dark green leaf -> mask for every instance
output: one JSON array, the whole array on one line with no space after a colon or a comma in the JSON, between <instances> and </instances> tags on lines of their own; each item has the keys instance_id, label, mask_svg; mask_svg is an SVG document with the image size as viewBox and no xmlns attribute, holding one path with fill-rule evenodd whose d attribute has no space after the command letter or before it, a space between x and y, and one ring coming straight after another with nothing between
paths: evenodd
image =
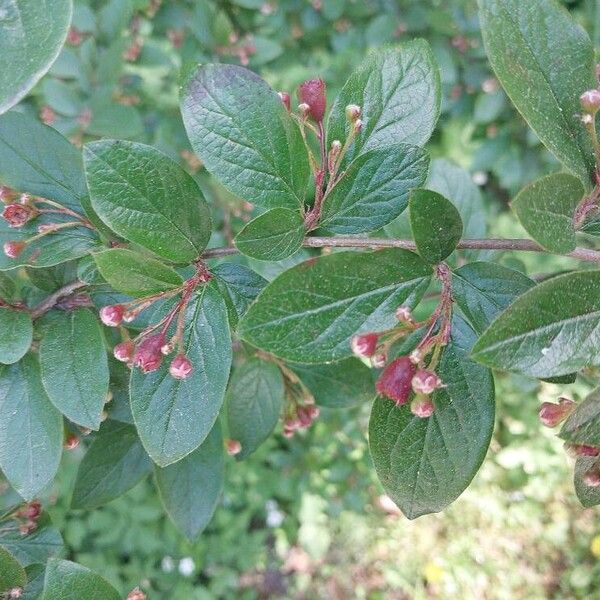
<instances>
[{"instance_id":1,"label":"dark green leaf","mask_svg":"<svg viewBox=\"0 0 600 600\"><path fill-rule=\"evenodd\" d=\"M121 496L132 488L152 470L152 464L139 439L134 426L116 421L108 420L103 425L80 463L74 485L71 507L77 509L91 509L107 503Z\"/></svg>"},{"instance_id":2,"label":"dark green leaf","mask_svg":"<svg viewBox=\"0 0 600 600\"><path fill-rule=\"evenodd\" d=\"M78 425L96 430L99 428L108 391L109 377L107 355L101 328L96 316L88 309L78 309L71 312L61 312L53 315L41 342L39 352L42 382L49 398L58 410L70 420Z\"/></svg>"},{"instance_id":3,"label":"dark green leaf","mask_svg":"<svg viewBox=\"0 0 600 600\"><path fill-rule=\"evenodd\" d=\"M452 343L444 349L438 371L446 387L433 393L435 411L432 417L423 419L412 415L408 405L397 407L390 399L378 398L374 403L369 426L369 445L376 471L387 493L407 517L412 519L425 514L441 511L461 494L478 471L489 445L494 425L494 392L492 374L485 368L469 360L464 349Z\"/></svg>"},{"instance_id":4,"label":"dark green leaf","mask_svg":"<svg viewBox=\"0 0 600 600\"><path fill-rule=\"evenodd\" d=\"M27 579L24 568L18 562L15 557L2 547L0 547L0 594L14 588L22 588L26 585Z\"/></svg>"},{"instance_id":5,"label":"dark green leaf","mask_svg":"<svg viewBox=\"0 0 600 600\"><path fill-rule=\"evenodd\" d=\"M598 462L597 457L581 457L576 460L574 472L574 483L576 494L583 507L588 508L599 505L600 503L600 487L594 487L586 485L583 480L584 474Z\"/></svg>"},{"instance_id":6,"label":"dark green leaf","mask_svg":"<svg viewBox=\"0 0 600 600\"><path fill-rule=\"evenodd\" d=\"M51 559L46 568L43 600L120 600L120 596L116 589L98 574L83 566L69 561L57 559Z\"/></svg>"},{"instance_id":7,"label":"dark green leaf","mask_svg":"<svg viewBox=\"0 0 600 600\"><path fill-rule=\"evenodd\" d=\"M287 360L315 363L341 359L351 355L350 338L358 332L382 330L395 323L394 310L401 304L414 305L421 297L430 282L431 270L416 254L398 249L387 249L372 253L342 252L306 261L281 274L266 287L239 324L239 334L250 343Z\"/></svg>"},{"instance_id":8,"label":"dark green leaf","mask_svg":"<svg viewBox=\"0 0 600 600\"><path fill-rule=\"evenodd\" d=\"M423 149L403 144L395 144L364 152L350 164L336 185L326 197L323 206L321 224L326 230L335 233L351 234L373 231L389 223L404 211L408 203L408 196L411 189L422 186L426 179L429 167L429 156Z\"/></svg>"},{"instance_id":9,"label":"dark green leaf","mask_svg":"<svg viewBox=\"0 0 600 600\"><path fill-rule=\"evenodd\" d=\"M587 133L575 115L581 111L579 96L586 90L596 88L594 49L586 33L556 0L479 0L481 26L487 54L497 76L516 107L549 150L571 171L589 186L594 164L593 152Z\"/></svg>"},{"instance_id":10,"label":"dark green leaf","mask_svg":"<svg viewBox=\"0 0 600 600\"><path fill-rule=\"evenodd\" d=\"M19 363L8 366L0 366L0 468L15 490L26 500L30 500L52 480L58 468L62 452L63 434L63 418L50 401L42 385L37 360L31 355L26 355Z\"/></svg>"},{"instance_id":11,"label":"dark green leaf","mask_svg":"<svg viewBox=\"0 0 600 600\"><path fill-rule=\"evenodd\" d=\"M269 436L277 423L283 407L284 393L284 383L282 374L278 366L271 362L253 358L234 370L227 392L227 412L229 436L241 443L241 450L237 457L241 459L245 458L254 452Z\"/></svg>"},{"instance_id":12,"label":"dark green leaf","mask_svg":"<svg viewBox=\"0 0 600 600\"><path fill-rule=\"evenodd\" d=\"M94 259L101 275L115 290L134 297L144 297L175 289L181 286L184 279L173 269L156 260L147 257L130 250L119 248L114 248L95 254Z\"/></svg>"},{"instance_id":13,"label":"dark green leaf","mask_svg":"<svg viewBox=\"0 0 600 600\"><path fill-rule=\"evenodd\" d=\"M463 227L459 212L451 202L436 192L423 189L412 190L410 197L410 222L413 235L420 256L427 262L434 264L441 262L451 254L462 237Z\"/></svg>"},{"instance_id":14,"label":"dark green leaf","mask_svg":"<svg viewBox=\"0 0 600 600\"><path fill-rule=\"evenodd\" d=\"M27 311L19 310L15 310L5 307L0 306L0 330L2 333L0 337L0 363L7 364L11 364L19 361L26 353L30 348L33 336L33 326L31 316Z\"/></svg>"},{"instance_id":15,"label":"dark green leaf","mask_svg":"<svg viewBox=\"0 0 600 600\"><path fill-rule=\"evenodd\" d=\"M560 437L569 442L578 444L595 445L600 446L600 387L588 396L582 403L578 404L574 411L565 422L560 432Z\"/></svg>"},{"instance_id":16,"label":"dark green leaf","mask_svg":"<svg viewBox=\"0 0 600 600\"><path fill-rule=\"evenodd\" d=\"M399 143L423 145L431 136L438 118L440 109L440 80L439 71L428 43L423 40L414 40L393 49L380 50L372 53L350 77L333 105L328 121L328 146L336 139L344 142L351 128L345 116L345 107L350 104L356 104L362 108L363 127L346 158L351 159L368 150Z\"/></svg>"},{"instance_id":17,"label":"dark green leaf","mask_svg":"<svg viewBox=\"0 0 600 600\"><path fill-rule=\"evenodd\" d=\"M567 173L555 173L547 176L531 184L522 190L512 202L512 207L523 226L535 241L551 252L560 253L568 253L575 249L576 241L573 217L576 208L584 194L584 188L579 179Z\"/></svg>"},{"instance_id":18,"label":"dark green leaf","mask_svg":"<svg viewBox=\"0 0 600 600\"><path fill-rule=\"evenodd\" d=\"M298 208L303 206L310 174L307 155L298 127L286 110L277 94L258 76L246 69L232 65L209 65L198 66L187 80L182 92L181 109L184 123L192 146L208 170L235 194L254 204L268 208L279 206Z\"/></svg>"},{"instance_id":19,"label":"dark green leaf","mask_svg":"<svg viewBox=\"0 0 600 600\"><path fill-rule=\"evenodd\" d=\"M56 59L65 41L73 12L72 0L47 0L43 2L36 0L20 0L16 2L11 0L2 3L2 13L0 21L0 56L2 56L2 67L0 71L0 113L3 113L16 104L27 94L48 70Z\"/></svg>"},{"instance_id":20,"label":"dark green leaf","mask_svg":"<svg viewBox=\"0 0 600 600\"><path fill-rule=\"evenodd\" d=\"M27 577L27 584L23 591L21 598L21 600L41 600L43 592L45 573L45 565L39 564L34 564L25 569Z\"/></svg>"},{"instance_id":21,"label":"dark green leaf","mask_svg":"<svg viewBox=\"0 0 600 600\"><path fill-rule=\"evenodd\" d=\"M168 360L164 361L162 367L157 371L144 375L137 368L131 373L131 398L132 412L141 440L154 462L163 467L181 459L198 447L204 440L213 426L222 404L229 375L232 353L226 305L216 289L211 285L197 295L188 307L186 318L185 351L195 370L186 380L173 379L168 372Z\"/></svg>"},{"instance_id":22,"label":"dark green leaf","mask_svg":"<svg viewBox=\"0 0 600 600\"><path fill-rule=\"evenodd\" d=\"M540 284L520 297L490 325L474 347L474 358L490 367L519 372L541 378L565 375L579 370L587 366L600 366L600 271L587 271L560 275Z\"/></svg>"},{"instance_id":23,"label":"dark green leaf","mask_svg":"<svg viewBox=\"0 0 600 600\"><path fill-rule=\"evenodd\" d=\"M177 262L190 262L197 258L205 248L211 233L211 222L209 209L194 179L171 159L152 147L137 143L111 140L103 140L87 144L84 148L84 161L92 205L102 220L115 232L130 241L145 247L163 258Z\"/></svg>"},{"instance_id":24,"label":"dark green leaf","mask_svg":"<svg viewBox=\"0 0 600 600\"><path fill-rule=\"evenodd\" d=\"M476 331L481 334L498 315L506 308L519 296L536 284L520 272L489 262L473 262L458 269L453 273L452 288L453 298Z\"/></svg>"},{"instance_id":25,"label":"dark green leaf","mask_svg":"<svg viewBox=\"0 0 600 600\"><path fill-rule=\"evenodd\" d=\"M224 469L223 442L220 425L217 421L208 436L199 448L178 462L164 468L155 467L156 482L163 505L177 528L191 541L195 540L210 522L218 503L223 485Z\"/></svg>"},{"instance_id":26,"label":"dark green leaf","mask_svg":"<svg viewBox=\"0 0 600 600\"><path fill-rule=\"evenodd\" d=\"M267 211L248 223L235 238L235 244L242 253L248 256L259 260L272 261L282 260L293 254L301 248L305 232L305 227L303 218L299 211L279 207Z\"/></svg>"}]
</instances>

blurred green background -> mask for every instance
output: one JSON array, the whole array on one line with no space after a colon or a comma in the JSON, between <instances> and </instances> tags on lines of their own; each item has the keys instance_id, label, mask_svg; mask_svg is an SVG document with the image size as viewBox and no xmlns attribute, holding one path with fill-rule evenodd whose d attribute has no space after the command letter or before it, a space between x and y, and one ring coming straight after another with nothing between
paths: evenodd
<instances>
[{"instance_id":1,"label":"blurred green background","mask_svg":"<svg viewBox=\"0 0 600 600\"><path fill-rule=\"evenodd\" d=\"M584 378L571 386L544 385L519 376L497 376L497 427L487 460L470 488L448 511L409 522L383 496L369 460L365 435L370 406L344 411L324 410L316 426L290 441L277 434L246 462L228 461L226 490L216 516L197 544L187 544L165 517L151 482L145 481L121 499L93 512L69 511L71 482L84 449L68 453L60 478L49 494L49 512L66 539L67 557L100 572L124 594L139 584L151 600L198 600L224 598L372 599L475 599L600 598L600 523L596 509L582 510L572 490L572 467L557 438L537 423L538 403L566 395L580 400L589 389ZM262 74L276 89L292 91L304 79L317 76L326 79L330 100L370 48L422 36L430 42L440 65L444 90L442 118L429 148L434 157L446 159L468 170L480 191L489 236L525 236L508 209L508 200L526 183L559 167L513 109L489 69L479 33L474 0L163 0L78 0L68 42L52 69L20 107L47 122L77 143L100 137L116 137L149 142L175 158L195 174L214 206L219 231L211 245L221 245L242 225L248 209L212 181L192 154L178 112L178 79L188 64L219 61L246 65ZM502 254L493 259L536 276L572 266L571 260L545 256ZM600 45L600 1L563 2ZM406 235L403 217L385 229L389 235ZM10 494L5 492L0 504L8 504Z\"/></svg>"}]
</instances>

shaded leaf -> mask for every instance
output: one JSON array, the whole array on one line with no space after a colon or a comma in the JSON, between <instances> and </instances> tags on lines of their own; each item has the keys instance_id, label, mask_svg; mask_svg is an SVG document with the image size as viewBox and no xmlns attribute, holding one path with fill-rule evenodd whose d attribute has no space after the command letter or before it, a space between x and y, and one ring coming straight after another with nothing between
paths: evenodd
<instances>
[{"instance_id":1,"label":"shaded leaf","mask_svg":"<svg viewBox=\"0 0 600 600\"><path fill-rule=\"evenodd\" d=\"M595 487L587 486L583 480L585 473L597 463L598 459L594 457L579 457L575 463L574 476L574 484L576 495L584 508L589 508L600 504L600 487Z\"/></svg>"},{"instance_id":2,"label":"shaded leaf","mask_svg":"<svg viewBox=\"0 0 600 600\"><path fill-rule=\"evenodd\" d=\"M27 311L15 310L5 307L0 306L0 330L2 334L0 338L0 363L7 364L11 364L17 362L24 356L31 346L33 335L33 325L31 317Z\"/></svg>"},{"instance_id":3,"label":"shaded leaf","mask_svg":"<svg viewBox=\"0 0 600 600\"><path fill-rule=\"evenodd\" d=\"M0 546L0 593L8 591L14 588L22 588L26 585L27 579L24 568L20 565L16 558L5 549Z\"/></svg>"},{"instance_id":4,"label":"shaded leaf","mask_svg":"<svg viewBox=\"0 0 600 600\"><path fill-rule=\"evenodd\" d=\"M600 387L587 396L585 400L576 406L574 410L565 422L560 432L559 437L569 442L579 444L595 445L600 446Z\"/></svg>"},{"instance_id":5,"label":"shaded leaf","mask_svg":"<svg viewBox=\"0 0 600 600\"><path fill-rule=\"evenodd\" d=\"M116 589L98 574L83 566L69 561L57 559L51 559L46 568L43 600L50 600L104 600L120 600L120 596Z\"/></svg>"}]
</instances>

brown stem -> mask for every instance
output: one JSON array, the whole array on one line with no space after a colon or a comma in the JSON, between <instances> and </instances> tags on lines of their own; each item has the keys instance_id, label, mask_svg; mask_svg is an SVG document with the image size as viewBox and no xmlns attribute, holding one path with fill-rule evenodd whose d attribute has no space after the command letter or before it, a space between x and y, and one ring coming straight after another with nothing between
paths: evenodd
<instances>
[{"instance_id":1,"label":"brown stem","mask_svg":"<svg viewBox=\"0 0 600 600\"><path fill-rule=\"evenodd\" d=\"M52 308L63 298L70 295L79 290L87 286L86 282L76 281L68 284L56 291L45 299L32 309L31 314L33 319L40 317Z\"/></svg>"}]
</instances>

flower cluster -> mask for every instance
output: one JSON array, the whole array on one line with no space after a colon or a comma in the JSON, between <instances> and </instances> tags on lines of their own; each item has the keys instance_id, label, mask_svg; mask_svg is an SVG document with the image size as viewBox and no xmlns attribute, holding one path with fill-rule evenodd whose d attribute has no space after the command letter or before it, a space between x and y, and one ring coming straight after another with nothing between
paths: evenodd
<instances>
[{"instance_id":1,"label":"flower cluster","mask_svg":"<svg viewBox=\"0 0 600 600\"><path fill-rule=\"evenodd\" d=\"M27 535L36 529L38 525L38 521L42 513L42 507L40 501L34 500L16 510L10 517L15 521L15 529L19 531L22 536Z\"/></svg>"},{"instance_id":2,"label":"flower cluster","mask_svg":"<svg viewBox=\"0 0 600 600\"><path fill-rule=\"evenodd\" d=\"M113 353L116 359L127 364L130 368L137 367L144 373L149 373L159 369L164 357L176 352L170 363L169 372L174 379L185 379L193 372L193 365L184 352L184 334L186 309L193 294L197 287L210 281L211 275L202 262L198 261L196 265L196 273L181 286L172 290L133 300L129 303L106 306L101 309L99 314L102 322L109 327L115 327L134 321L141 312L157 301L179 296L179 300L167 314L156 323L146 328L134 339L130 338L126 329L122 328L123 341L114 346ZM175 323L175 331L171 336L170 329Z\"/></svg>"}]
</instances>

